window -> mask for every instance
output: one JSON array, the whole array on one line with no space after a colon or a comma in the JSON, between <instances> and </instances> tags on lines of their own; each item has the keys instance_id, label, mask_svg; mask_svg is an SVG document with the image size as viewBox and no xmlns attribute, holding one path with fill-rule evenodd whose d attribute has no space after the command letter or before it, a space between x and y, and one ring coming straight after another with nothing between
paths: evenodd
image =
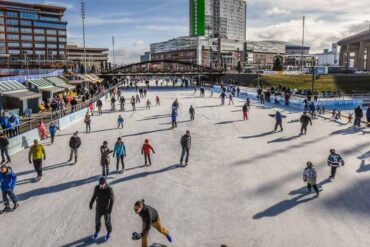
<instances>
[{"instance_id":1,"label":"window","mask_svg":"<svg viewBox=\"0 0 370 247\"><path fill-rule=\"evenodd\" d=\"M9 42L8 45L8 47L18 47L21 45L17 42L15 43L13 42Z\"/></svg>"},{"instance_id":2,"label":"window","mask_svg":"<svg viewBox=\"0 0 370 247\"><path fill-rule=\"evenodd\" d=\"M22 53L25 54L29 55L33 55L33 50L23 50Z\"/></svg>"},{"instance_id":3,"label":"window","mask_svg":"<svg viewBox=\"0 0 370 247\"><path fill-rule=\"evenodd\" d=\"M32 48L33 46L33 44L31 43L22 43L22 47L28 48Z\"/></svg>"},{"instance_id":4,"label":"window","mask_svg":"<svg viewBox=\"0 0 370 247\"><path fill-rule=\"evenodd\" d=\"M4 24L4 18L2 17L0 17L0 24Z\"/></svg>"},{"instance_id":5,"label":"window","mask_svg":"<svg viewBox=\"0 0 370 247\"><path fill-rule=\"evenodd\" d=\"M5 40L5 34L4 33L0 33L0 40Z\"/></svg>"},{"instance_id":6,"label":"window","mask_svg":"<svg viewBox=\"0 0 370 247\"><path fill-rule=\"evenodd\" d=\"M35 12L20 12L20 16L21 18L30 19L38 19L38 14Z\"/></svg>"},{"instance_id":7,"label":"window","mask_svg":"<svg viewBox=\"0 0 370 247\"><path fill-rule=\"evenodd\" d=\"M18 25L18 20L14 19L7 19L6 22L6 24L11 25Z\"/></svg>"},{"instance_id":8,"label":"window","mask_svg":"<svg viewBox=\"0 0 370 247\"><path fill-rule=\"evenodd\" d=\"M13 17L17 18L18 17L18 13L17 12L9 11L6 13L7 18L8 17Z\"/></svg>"},{"instance_id":9,"label":"window","mask_svg":"<svg viewBox=\"0 0 370 247\"><path fill-rule=\"evenodd\" d=\"M61 55L64 55L66 53L63 51L59 51L60 56Z\"/></svg>"},{"instance_id":10,"label":"window","mask_svg":"<svg viewBox=\"0 0 370 247\"><path fill-rule=\"evenodd\" d=\"M0 16L4 16L4 11L0 11Z\"/></svg>"},{"instance_id":11,"label":"window","mask_svg":"<svg viewBox=\"0 0 370 247\"><path fill-rule=\"evenodd\" d=\"M32 36L30 35L22 35L21 38L21 40L32 41Z\"/></svg>"},{"instance_id":12,"label":"window","mask_svg":"<svg viewBox=\"0 0 370 247\"><path fill-rule=\"evenodd\" d=\"M21 32L24 33L32 33L32 29L30 28L21 28Z\"/></svg>"},{"instance_id":13,"label":"window","mask_svg":"<svg viewBox=\"0 0 370 247\"><path fill-rule=\"evenodd\" d=\"M45 30L43 29L34 29L34 33L37 34L44 34L45 32Z\"/></svg>"},{"instance_id":14,"label":"window","mask_svg":"<svg viewBox=\"0 0 370 247\"><path fill-rule=\"evenodd\" d=\"M17 55L20 54L20 50L8 50L8 53L13 55Z\"/></svg>"},{"instance_id":15,"label":"window","mask_svg":"<svg viewBox=\"0 0 370 247\"><path fill-rule=\"evenodd\" d=\"M60 21L60 18L59 17L51 16L42 16L41 15L40 20L53 21Z\"/></svg>"},{"instance_id":16,"label":"window","mask_svg":"<svg viewBox=\"0 0 370 247\"><path fill-rule=\"evenodd\" d=\"M49 44L47 45L49 49L56 49L57 47L57 45L55 44Z\"/></svg>"},{"instance_id":17,"label":"window","mask_svg":"<svg viewBox=\"0 0 370 247\"><path fill-rule=\"evenodd\" d=\"M35 48L45 48L45 44L41 43L37 43L36 45L35 43Z\"/></svg>"},{"instance_id":18,"label":"window","mask_svg":"<svg viewBox=\"0 0 370 247\"><path fill-rule=\"evenodd\" d=\"M16 33L20 32L19 31L19 28L15 27L7 27L7 32Z\"/></svg>"},{"instance_id":19,"label":"window","mask_svg":"<svg viewBox=\"0 0 370 247\"><path fill-rule=\"evenodd\" d=\"M36 50L35 53L37 55L45 55L45 51L43 50Z\"/></svg>"},{"instance_id":20,"label":"window","mask_svg":"<svg viewBox=\"0 0 370 247\"><path fill-rule=\"evenodd\" d=\"M57 31L55 30L46 30L46 33L50 35L56 35L57 33Z\"/></svg>"},{"instance_id":21,"label":"window","mask_svg":"<svg viewBox=\"0 0 370 247\"><path fill-rule=\"evenodd\" d=\"M0 26L0 32L4 32L5 31L5 27L4 26Z\"/></svg>"},{"instance_id":22,"label":"window","mask_svg":"<svg viewBox=\"0 0 370 247\"><path fill-rule=\"evenodd\" d=\"M34 24L34 26L38 27L53 28L62 29L66 29L66 25L65 23L61 24L57 23L49 23L45 22L35 21Z\"/></svg>"},{"instance_id":23,"label":"window","mask_svg":"<svg viewBox=\"0 0 370 247\"><path fill-rule=\"evenodd\" d=\"M0 49L5 49L6 47L5 42L0 42Z\"/></svg>"},{"instance_id":24,"label":"window","mask_svg":"<svg viewBox=\"0 0 370 247\"><path fill-rule=\"evenodd\" d=\"M32 22L30 21L21 20L21 22L20 20L21 26L32 26Z\"/></svg>"},{"instance_id":25,"label":"window","mask_svg":"<svg viewBox=\"0 0 370 247\"><path fill-rule=\"evenodd\" d=\"M34 40L37 41L45 41L45 37L43 36L34 36Z\"/></svg>"},{"instance_id":26,"label":"window","mask_svg":"<svg viewBox=\"0 0 370 247\"><path fill-rule=\"evenodd\" d=\"M58 41L57 40L57 39L58 38L54 37L47 36L47 41L54 42Z\"/></svg>"},{"instance_id":27,"label":"window","mask_svg":"<svg viewBox=\"0 0 370 247\"><path fill-rule=\"evenodd\" d=\"M19 35L13 34L8 34L7 37L9 40L19 40Z\"/></svg>"},{"instance_id":28,"label":"window","mask_svg":"<svg viewBox=\"0 0 370 247\"><path fill-rule=\"evenodd\" d=\"M66 31L62 30L59 30L58 33L60 36L65 36L66 35Z\"/></svg>"},{"instance_id":29,"label":"window","mask_svg":"<svg viewBox=\"0 0 370 247\"><path fill-rule=\"evenodd\" d=\"M59 42L66 42L66 38L62 37L64 38L60 37L59 38Z\"/></svg>"},{"instance_id":30,"label":"window","mask_svg":"<svg viewBox=\"0 0 370 247\"><path fill-rule=\"evenodd\" d=\"M65 45L61 44L59 44L59 49L65 49Z\"/></svg>"}]
</instances>

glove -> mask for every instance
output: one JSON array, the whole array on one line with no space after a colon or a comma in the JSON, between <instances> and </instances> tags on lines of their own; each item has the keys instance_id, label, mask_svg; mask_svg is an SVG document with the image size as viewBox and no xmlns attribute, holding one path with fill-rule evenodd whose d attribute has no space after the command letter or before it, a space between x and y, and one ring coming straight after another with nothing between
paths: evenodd
<instances>
[{"instance_id":1,"label":"glove","mask_svg":"<svg viewBox=\"0 0 370 247\"><path fill-rule=\"evenodd\" d=\"M93 205L91 203L89 206L90 210L94 209L93 208Z\"/></svg>"},{"instance_id":2,"label":"glove","mask_svg":"<svg viewBox=\"0 0 370 247\"><path fill-rule=\"evenodd\" d=\"M29 163L32 164L32 162L33 161L29 160Z\"/></svg>"},{"instance_id":3,"label":"glove","mask_svg":"<svg viewBox=\"0 0 370 247\"><path fill-rule=\"evenodd\" d=\"M44 156L43 160L47 159L46 158L46 156Z\"/></svg>"},{"instance_id":4,"label":"glove","mask_svg":"<svg viewBox=\"0 0 370 247\"><path fill-rule=\"evenodd\" d=\"M138 240L142 238L142 237L141 233L134 232L133 234L132 232L132 239L134 240Z\"/></svg>"}]
</instances>

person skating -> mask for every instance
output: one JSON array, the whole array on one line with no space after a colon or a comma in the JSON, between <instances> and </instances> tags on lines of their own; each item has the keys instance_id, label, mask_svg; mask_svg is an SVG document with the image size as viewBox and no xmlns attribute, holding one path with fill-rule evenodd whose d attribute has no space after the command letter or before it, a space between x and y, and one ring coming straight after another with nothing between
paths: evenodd
<instances>
[{"instance_id":1,"label":"person skating","mask_svg":"<svg viewBox=\"0 0 370 247\"><path fill-rule=\"evenodd\" d=\"M180 165L184 164L183 163L184 156L186 155L185 160L185 166L189 165L188 164L189 156L191 145L191 137L190 132L191 131L187 130L185 135L183 135L180 141L181 146L182 148L182 152L180 160Z\"/></svg>"},{"instance_id":2,"label":"person skating","mask_svg":"<svg viewBox=\"0 0 370 247\"><path fill-rule=\"evenodd\" d=\"M33 164L34 168L37 174L36 181L37 183L42 177L42 160L45 160L46 158L46 153L44 147L40 144L39 143L37 139L34 140L34 144L29 150L28 159L30 164L34 163Z\"/></svg>"},{"instance_id":3,"label":"person skating","mask_svg":"<svg viewBox=\"0 0 370 247\"><path fill-rule=\"evenodd\" d=\"M86 129L86 133L92 132L91 131L91 116L88 111L85 116L84 122L85 124Z\"/></svg>"},{"instance_id":4,"label":"person skating","mask_svg":"<svg viewBox=\"0 0 370 247\"><path fill-rule=\"evenodd\" d=\"M99 184L95 186L93 195L90 201L89 207L92 211L94 202L96 201L95 227L95 232L93 236L94 240L98 238L101 227L101 218L104 217L104 220L107 231L105 238L105 240L109 240L111 238L112 230L111 215L114 203L114 195L113 190L107 183L106 179L102 176L99 180Z\"/></svg>"},{"instance_id":5,"label":"person skating","mask_svg":"<svg viewBox=\"0 0 370 247\"><path fill-rule=\"evenodd\" d=\"M221 93L219 98L221 98L221 105L224 105L225 103L226 94L223 90L222 93Z\"/></svg>"},{"instance_id":6,"label":"person skating","mask_svg":"<svg viewBox=\"0 0 370 247\"><path fill-rule=\"evenodd\" d=\"M108 146L108 142L106 141L104 141L102 146L100 147L101 157L102 175L102 176L107 178L109 174L109 169L110 159L109 155L114 151L112 150L110 150Z\"/></svg>"},{"instance_id":7,"label":"person skating","mask_svg":"<svg viewBox=\"0 0 370 247\"><path fill-rule=\"evenodd\" d=\"M177 99L173 102L172 107L172 109L175 109L176 111L180 108L179 107L178 99Z\"/></svg>"},{"instance_id":8,"label":"person skating","mask_svg":"<svg viewBox=\"0 0 370 247\"><path fill-rule=\"evenodd\" d=\"M142 147L142 152L141 150L142 155L144 155L145 162L145 166L147 166L149 161L149 167L151 164L151 159L150 154L152 150L153 154L155 154L155 152L153 148L149 142L149 139L145 139L145 141Z\"/></svg>"},{"instance_id":9,"label":"person skating","mask_svg":"<svg viewBox=\"0 0 370 247\"><path fill-rule=\"evenodd\" d=\"M327 165L331 167L331 174L329 177L329 179L334 179L335 177L337 168L341 166L344 166L345 162L344 161L340 155L336 153L334 149L332 149L330 150L330 154L328 157Z\"/></svg>"},{"instance_id":10,"label":"person skating","mask_svg":"<svg viewBox=\"0 0 370 247\"><path fill-rule=\"evenodd\" d=\"M136 111L136 101L134 96L133 95L131 99L132 111Z\"/></svg>"},{"instance_id":11,"label":"person skating","mask_svg":"<svg viewBox=\"0 0 370 247\"><path fill-rule=\"evenodd\" d=\"M359 105L357 108L356 107L354 111L355 117L354 126L360 127L361 125L361 120L363 116L363 111Z\"/></svg>"},{"instance_id":12,"label":"person skating","mask_svg":"<svg viewBox=\"0 0 370 247\"><path fill-rule=\"evenodd\" d=\"M157 210L150 206L145 204L144 200L140 200L142 201L137 201L134 206L134 209L135 213L139 215L142 219L143 225L142 232L140 233L134 232L132 235L132 239L135 240L142 240L142 247L147 247L148 245L148 238L151 227L153 227L166 237L169 242L172 242L172 238L170 235L169 231L162 223Z\"/></svg>"},{"instance_id":13,"label":"person skating","mask_svg":"<svg viewBox=\"0 0 370 247\"><path fill-rule=\"evenodd\" d=\"M172 124L172 128L178 127L177 126L177 118L178 114L176 108L173 108L172 111L171 116Z\"/></svg>"},{"instance_id":14,"label":"person skating","mask_svg":"<svg viewBox=\"0 0 370 247\"><path fill-rule=\"evenodd\" d=\"M249 111L251 108L250 105L251 107L251 102L249 98L247 98L246 101L248 109Z\"/></svg>"},{"instance_id":15,"label":"person skating","mask_svg":"<svg viewBox=\"0 0 370 247\"><path fill-rule=\"evenodd\" d=\"M247 103L245 103L242 108L243 116L243 120L248 120L248 108Z\"/></svg>"},{"instance_id":16,"label":"person skating","mask_svg":"<svg viewBox=\"0 0 370 247\"><path fill-rule=\"evenodd\" d=\"M138 94L136 96L136 103L140 103L140 98Z\"/></svg>"},{"instance_id":17,"label":"person skating","mask_svg":"<svg viewBox=\"0 0 370 247\"><path fill-rule=\"evenodd\" d=\"M124 118L120 115L119 114L117 121L118 127L116 128L120 128L120 125L123 129Z\"/></svg>"},{"instance_id":18,"label":"person skating","mask_svg":"<svg viewBox=\"0 0 370 247\"><path fill-rule=\"evenodd\" d=\"M124 95L120 96L120 107L121 111L125 111L125 101L126 101L124 96L122 96Z\"/></svg>"},{"instance_id":19,"label":"person skating","mask_svg":"<svg viewBox=\"0 0 370 247\"><path fill-rule=\"evenodd\" d=\"M370 105L369 105L366 112L367 124L368 127L370 124Z\"/></svg>"},{"instance_id":20,"label":"person skating","mask_svg":"<svg viewBox=\"0 0 370 247\"><path fill-rule=\"evenodd\" d=\"M54 143L55 135L58 130L60 131L60 128L53 122L52 122L49 127L49 131L51 139L51 144L53 144Z\"/></svg>"},{"instance_id":21,"label":"person skating","mask_svg":"<svg viewBox=\"0 0 370 247\"><path fill-rule=\"evenodd\" d=\"M81 145L81 140L79 136L78 137L78 132L75 132L70 139L69 143L70 151L70 156L68 162L71 162L74 155L74 163L72 164L76 164L78 160L78 150Z\"/></svg>"},{"instance_id":22,"label":"person skating","mask_svg":"<svg viewBox=\"0 0 370 247\"><path fill-rule=\"evenodd\" d=\"M312 163L313 162L308 161L304 170L303 175L303 181L307 183L307 188L309 192L310 194L311 192L312 187L316 193L317 197L319 196L319 191L316 180L317 180L317 173Z\"/></svg>"},{"instance_id":23,"label":"person skating","mask_svg":"<svg viewBox=\"0 0 370 247\"><path fill-rule=\"evenodd\" d=\"M96 103L96 105L98 109L98 114L101 115L102 115L102 108L103 104L101 100L99 98Z\"/></svg>"},{"instance_id":24,"label":"person skating","mask_svg":"<svg viewBox=\"0 0 370 247\"><path fill-rule=\"evenodd\" d=\"M308 123L309 125L309 122L312 127L312 121L310 117L308 116L306 112L303 112L303 114L300 118L300 121L302 125L301 126L301 130L300 134L302 135L306 135Z\"/></svg>"},{"instance_id":25,"label":"person skating","mask_svg":"<svg viewBox=\"0 0 370 247\"><path fill-rule=\"evenodd\" d=\"M195 120L195 110L192 105L191 105L189 109L190 118L191 120Z\"/></svg>"},{"instance_id":26,"label":"person skating","mask_svg":"<svg viewBox=\"0 0 370 247\"><path fill-rule=\"evenodd\" d=\"M149 99L148 99L146 103L146 109L150 109L150 108L152 104Z\"/></svg>"},{"instance_id":27,"label":"person skating","mask_svg":"<svg viewBox=\"0 0 370 247\"><path fill-rule=\"evenodd\" d=\"M233 96L230 92L229 97L229 105L232 104L234 105Z\"/></svg>"},{"instance_id":28,"label":"person skating","mask_svg":"<svg viewBox=\"0 0 370 247\"><path fill-rule=\"evenodd\" d=\"M119 162L121 162L122 168L122 172L119 173L124 173L125 170L124 157L126 157L126 148L124 143L121 138L122 137L119 137L114 147L113 155L113 159L114 158L116 154L117 161L116 165L117 169L117 172L119 172Z\"/></svg>"},{"instance_id":29,"label":"person skating","mask_svg":"<svg viewBox=\"0 0 370 247\"><path fill-rule=\"evenodd\" d=\"M156 96L156 106L160 106L160 100L159 96Z\"/></svg>"},{"instance_id":30,"label":"person skating","mask_svg":"<svg viewBox=\"0 0 370 247\"><path fill-rule=\"evenodd\" d=\"M17 177L15 173L13 172L11 168L6 165L1 165L0 170L1 170L0 175L0 181L2 193L2 199L5 207L4 209L0 211L0 215L11 210L8 197L10 198L13 203L13 210L17 209L19 206L17 198L14 192L14 190L16 186Z\"/></svg>"},{"instance_id":31,"label":"person skating","mask_svg":"<svg viewBox=\"0 0 370 247\"><path fill-rule=\"evenodd\" d=\"M275 114L271 114L270 116L275 118L276 121L275 124L274 130L276 133L278 126L280 126L280 130L283 131L282 123L282 119L286 117L286 116L283 115L278 111L277 110Z\"/></svg>"},{"instance_id":32,"label":"person skating","mask_svg":"<svg viewBox=\"0 0 370 247\"><path fill-rule=\"evenodd\" d=\"M111 99L111 108L114 112L115 111L116 99L114 95L113 95Z\"/></svg>"},{"instance_id":33,"label":"person skating","mask_svg":"<svg viewBox=\"0 0 370 247\"><path fill-rule=\"evenodd\" d=\"M8 138L6 137L4 133L0 133L0 145L1 157L2 159L1 164L6 163L10 163L11 161L11 160L10 156L8 152L9 142ZM6 161L5 159L6 157Z\"/></svg>"}]
</instances>

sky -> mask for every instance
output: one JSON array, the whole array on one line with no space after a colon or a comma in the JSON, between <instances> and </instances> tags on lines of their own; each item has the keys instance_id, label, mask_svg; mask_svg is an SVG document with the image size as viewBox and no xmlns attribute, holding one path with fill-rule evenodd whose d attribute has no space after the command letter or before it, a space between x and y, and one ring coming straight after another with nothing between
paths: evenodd
<instances>
[{"instance_id":1,"label":"sky","mask_svg":"<svg viewBox=\"0 0 370 247\"><path fill-rule=\"evenodd\" d=\"M311 46L311 53L320 52L326 48L330 48L332 43L348 36L370 28L370 0L248 0L247 15L247 40L282 40L300 44L302 35L302 17L306 16L305 29L305 45ZM86 8L86 43L88 47L103 47L112 49L112 36L115 35L115 55L117 64L125 64L139 61L139 56L150 49L150 44L174 38L180 36L188 35L189 13L188 0L85 0ZM68 23L68 43L82 45L82 24L80 16L80 0L17 0L18 2L41 3L57 5L67 7L65 18Z\"/></svg>"}]
</instances>

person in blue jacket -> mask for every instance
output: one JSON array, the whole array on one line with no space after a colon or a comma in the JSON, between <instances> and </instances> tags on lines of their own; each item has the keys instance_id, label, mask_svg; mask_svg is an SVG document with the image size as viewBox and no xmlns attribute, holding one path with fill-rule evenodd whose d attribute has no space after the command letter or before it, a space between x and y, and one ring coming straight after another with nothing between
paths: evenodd
<instances>
[{"instance_id":1,"label":"person in blue jacket","mask_svg":"<svg viewBox=\"0 0 370 247\"><path fill-rule=\"evenodd\" d=\"M370 126L370 105L369 105L366 112L367 121L367 125Z\"/></svg>"},{"instance_id":2,"label":"person in blue jacket","mask_svg":"<svg viewBox=\"0 0 370 247\"><path fill-rule=\"evenodd\" d=\"M119 137L114 147L113 156L113 158L116 154L117 159L117 163L116 168L117 166L117 172L119 172L119 163L121 160L122 167L122 171L119 173L124 173L125 168L124 161L124 157L126 157L126 148L124 143L121 138L122 137Z\"/></svg>"},{"instance_id":3,"label":"person in blue jacket","mask_svg":"<svg viewBox=\"0 0 370 247\"><path fill-rule=\"evenodd\" d=\"M9 134L10 138L16 136L18 131L17 132L18 128L19 122L18 116L17 118L14 114L12 114L9 119L8 124Z\"/></svg>"},{"instance_id":4,"label":"person in blue jacket","mask_svg":"<svg viewBox=\"0 0 370 247\"><path fill-rule=\"evenodd\" d=\"M275 133L277 130L278 126L280 126L280 130L283 131L282 123L282 119L286 117L286 116L283 115L278 111L277 110L275 114L271 114L270 116L275 118L276 121L274 129Z\"/></svg>"},{"instance_id":5,"label":"person in blue jacket","mask_svg":"<svg viewBox=\"0 0 370 247\"><path fill-rule=\"evenodd\" d=\"M13 204L14 204L13 209L14 210L19 207L18 201L14 193L14 189L16 185L17 176L16 175L12 170L11 168L3 164L0 168L0 180L2 193L3 201L5 207L4 209L0 211L0 214L11 210L8 197L12 200Z\"/></svg>"},{"instance_id":6,"label":"person in blue jacket","mask_svg":"<svg viewBox=\"0 0 370 247\"><path fill-rule=\"evenodd\" d=\"M173 108L172 111L171 115L172 121L172 128L178 127L177 126L177 118L178 114L176 108Z\"/></svg>"},{"instance_id":7,"label":"person in blue jacket","mask_svg":"<svg viewBox=\"0 0 370 247\"><path fill-rule=\"evenodd\" d=\"M9 119L9 117L8 117L6 112L3 112L1 117L0 118L0 124L3 130L3 132L6 136L7 132L8 125Z\"/></svg>"},{"instance_id":8,"label":"person in blue jacket","mask_svg":"<svg viewBox=\"0 0 370 247\"><path fill-rule=\"evenodd\" d=\"M124 119L123 118L120 114L118 117L117 124L118 122L118 127L116 128L120 128L120 126L123 128Z\"/></svg>"},{"instance_id":9,"label":"person in blue jacket","mask_svg":"<svg viewBox=\"0 0 370 247\"><path fill-rule=\"evenodd\" d=\"M56 132L58 132L56 131L61 129L57 126L56 126L54 122L53 121L49 127L49 131L51 139L51 144L53 144Z\"/></svg>"}]
</instances>

